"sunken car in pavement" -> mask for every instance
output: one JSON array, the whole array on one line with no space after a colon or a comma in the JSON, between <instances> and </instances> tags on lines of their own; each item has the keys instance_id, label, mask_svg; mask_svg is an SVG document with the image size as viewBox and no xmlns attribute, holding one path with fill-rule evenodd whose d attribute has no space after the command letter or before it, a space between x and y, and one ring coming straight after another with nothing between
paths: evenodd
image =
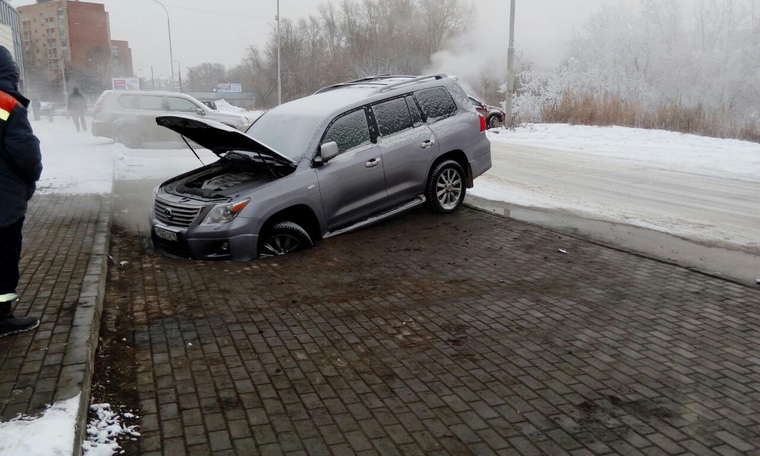
<instances>
[{"instance_id":1,"label":"sunken car in pavement","mask_svg":"<svg viewBox=\"0 0 760 456\"><path fill-rule=\"evenodd\" d=\"M459 83L444 74L422 76L377 76L338 84L321 89L315 94L279 106L262 115L245 133L219 123L190 116L160 116L155 121L219 155L220 160L169 180L157 188L151 217L153 245L163 252L187 258L246 260L289 253L310 247L315 241L378 221L423 203L436 213L451 213L460 206L473 180L491 167L490 143L485 134L486 120L476 112Z\"/></svg>"}]
</instances>

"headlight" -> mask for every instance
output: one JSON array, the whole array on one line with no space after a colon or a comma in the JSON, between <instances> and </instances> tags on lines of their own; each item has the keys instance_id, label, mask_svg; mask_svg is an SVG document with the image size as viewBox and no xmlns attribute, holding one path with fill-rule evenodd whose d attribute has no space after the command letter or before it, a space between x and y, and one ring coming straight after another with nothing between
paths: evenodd
<instances>
[{"instance_id":1,"label":"headlight","mask_svg":"<svg viewBox=\"0 0 760 456\"><path fill-rule=\"evenodd\" d=\"M222 224L231 222L242 210L247 205L251 198L246 199L241 201L216 205L208 214L204 219L201 224L202 225Z\"/></svg>"}]
</instances>

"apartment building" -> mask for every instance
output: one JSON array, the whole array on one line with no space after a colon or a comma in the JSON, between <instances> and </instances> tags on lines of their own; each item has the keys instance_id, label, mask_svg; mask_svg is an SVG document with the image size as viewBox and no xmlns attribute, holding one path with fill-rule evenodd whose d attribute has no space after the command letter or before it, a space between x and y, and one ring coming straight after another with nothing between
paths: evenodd
<instances>
[{"instance_id":1,"label":"apartment building","mask_svg":"<svg viewBox=\"0 0 760 456\"><path fill-rule=\"evenodd\" d=\"M131 55L127 42L117 42L116 47L111 41L109 15L103 4L71 0L38 0L35 4L19 7L22 50L27 71L28 87L39 97L53 100L62 98L65 92L76 86L86 94L98 94L109 86L113 75L114 53L119 55L119 73L125 67L131 68ZM129 59L128 63L121 61L122 54Z\"/></svg>"}]
</instances>

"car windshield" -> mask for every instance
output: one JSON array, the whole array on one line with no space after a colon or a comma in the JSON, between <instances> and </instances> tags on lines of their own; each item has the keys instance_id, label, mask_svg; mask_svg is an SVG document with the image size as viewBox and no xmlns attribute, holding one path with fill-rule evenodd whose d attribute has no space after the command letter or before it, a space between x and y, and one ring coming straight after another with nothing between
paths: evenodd
<instances>
[{"instance_id":1,"label":"car windshield","mask_svg":"<svg viewBox=\"0 0 760 456\"><path fill-rule=\"evenodd\" d=\"M279 153L298 162L306 154L308 145L323 118L319 116L308 116L302 115L294 116L290 113L278 113L277 110L272 110L259 117L249 128L246 133L258 141Z\"/></svg>"}]
</instances>

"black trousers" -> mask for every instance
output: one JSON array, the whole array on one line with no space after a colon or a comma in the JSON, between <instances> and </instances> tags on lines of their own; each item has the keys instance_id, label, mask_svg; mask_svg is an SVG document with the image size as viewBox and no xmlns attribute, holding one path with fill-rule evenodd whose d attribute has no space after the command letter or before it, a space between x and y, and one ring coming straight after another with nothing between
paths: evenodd
<instances>
[{"instance_id":1,"label":"black trousers","mask_svg":"<svg viewBox=\"0 0 760 456\"><path fill-rule=\"evenodd\" d=\"M19 280L19 262L21 253L22 241L22 229L24 216L16 222L6 227L0 227L0 295L4 294L15 293Z\"/></svg>"},{"instance_id":2,"label":"black trousers","mask_svg":"<svg viewBox=\"0 0 760 456\"><path fill-rule=\"evenodd\" d=\"M87 131L87 127L84 114L78 114L74 113L72 115L77 131L79 132L81 128L82 130ZM80 126L80 122L81 123L81 127Z\"/></svg>"}]
</instances>

